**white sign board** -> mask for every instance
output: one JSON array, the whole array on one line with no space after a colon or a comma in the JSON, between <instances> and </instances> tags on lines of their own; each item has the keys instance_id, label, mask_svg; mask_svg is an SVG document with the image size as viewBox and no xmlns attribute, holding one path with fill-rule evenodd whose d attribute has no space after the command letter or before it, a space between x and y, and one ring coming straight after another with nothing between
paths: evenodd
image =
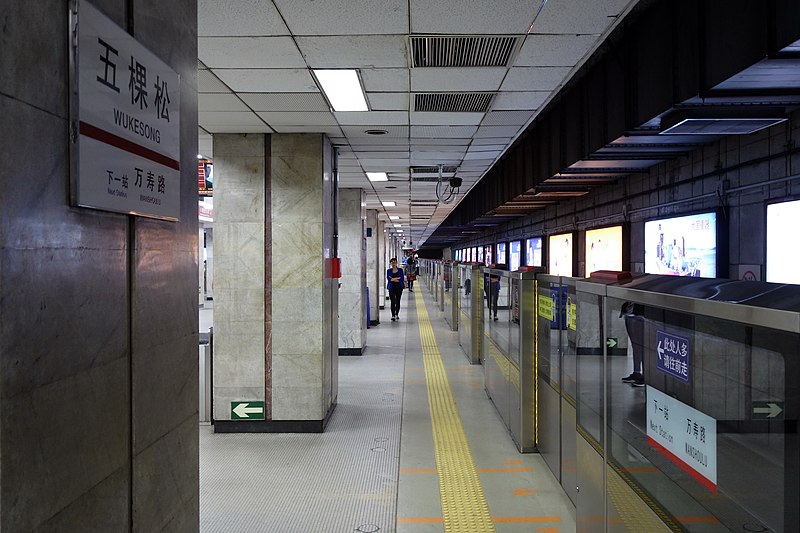
<instances>
[{"instance_id":1,"label":"white sign board","mask_svg":"<svg viewBox=\"0 0 800 533\"><path fill-rule=\"evenodd\" d=\"M77 20L77 96L78 162L73 184L74 201L77 205L110 211L177 220L180 212L180 158L179 75L126 32L86 1L79 0Z\"/></svg>"},{"instance_id":2,"label":"white sign board","mask_svg":"<svg viewBox=\"0 0 800 533\"><path fill-rule=\"evenodd\" d=\"M647 390L647 441L656 449L712 492L717 493L717 435L716 420L675 399L648 385Z\"/></svg>"}]
</instances>

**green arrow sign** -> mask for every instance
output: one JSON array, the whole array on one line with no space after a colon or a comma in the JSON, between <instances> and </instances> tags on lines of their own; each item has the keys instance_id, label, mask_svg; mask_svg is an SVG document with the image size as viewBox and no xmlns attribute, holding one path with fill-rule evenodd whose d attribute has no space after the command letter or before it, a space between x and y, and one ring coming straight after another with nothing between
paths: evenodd
<instances>
[{"instance_id":1,"label":"green arrow sign","mask_svg":"<svg viewBox=\"0 0 800 533\"><path fill-rule=\"evenodd\" d=\"M231 402L231 420L261 420L265 419L264 401L249 401L247 402Z\"/></svg>"},{"instance_id":2,"label":"green arrow sign","mask_svg":"<svg viewBox=\"0 0 800 533\"><path fill-rule=\"evenodd\" d=\"M609 337L608 339L607 337L606 343L607 347L612 348L613 348L617 347L618 343L618 339Z\"/></svg>"},{"instance_id":3,"label":"green arrow sign","mask_svg":"<svg viewBox=\"0 0 800 533\"><path fill-rule=\"evenodd\" d=\"M784 402L752 401L753 409L752 419L783 419L784 406Z\"/></svg>"}]
</instances>

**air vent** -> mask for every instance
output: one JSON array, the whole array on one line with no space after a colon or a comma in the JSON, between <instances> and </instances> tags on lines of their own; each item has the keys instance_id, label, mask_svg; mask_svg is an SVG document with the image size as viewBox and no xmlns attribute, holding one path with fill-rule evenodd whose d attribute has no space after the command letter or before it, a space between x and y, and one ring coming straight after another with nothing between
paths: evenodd
<instances>
[{"instance_id":1,"label":"air vent","mask_svg":"<svg viewBox=\"0 0 800 533\"><path fill-rule=\"evenodd\" d=\"M424 111L433 112L488 112L495 93L477 92L470 93L415 93L414 106L414 110L420 112Z\"/></svg>"},{"instance_id":2,"label":"air vent","mask_svg":"<svg viewBox=\"0 0 800 533\"><path fill-rule=\"evenodd\" d=\"M421 177L425 175L433 175L438 178L439 168L438 166L410 166L410 170L412 178ZM458 167L453 165L446 165L442 167L442 175L454 174Z\"/></svg>"},{"instance_id":3,"label":"air vent","mask_svg":"<svg viewBox=\"0 0 800 533\"><path fill-rule=\"evenodd\" d=\"M519 39L515 37L503 36L449 36L445 37L437 36L417 36L411 37L412 67L495 67L508 66Z\"/></svg>"}]
</instances>

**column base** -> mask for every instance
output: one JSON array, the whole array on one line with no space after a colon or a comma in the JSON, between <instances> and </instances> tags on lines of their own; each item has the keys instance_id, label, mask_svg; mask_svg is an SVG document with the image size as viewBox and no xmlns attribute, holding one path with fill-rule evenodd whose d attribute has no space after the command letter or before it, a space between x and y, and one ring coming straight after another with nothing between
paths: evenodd
<instances>
[{"instance_id":1,"label":"column base","mask_svg":"<svg viewBox=\"0 0 800 533\"><path fill-rule=\"evenodd\" d=\"M337 404L334 403L329 409L325 419L321 420L215 420L213 424L214 429L214 433L322 433L324 430Z\"/></svg>"},{"instance_id":2,"label":"column base","mask_svg":"<svg viewBox=\"0 0 800 533\"><path fill-rule=\"evenodd\" d=\"M360 348L338 348L338 355L343 356L359 356L363 354L364 347Z\"/></svg>"}]
</instances>

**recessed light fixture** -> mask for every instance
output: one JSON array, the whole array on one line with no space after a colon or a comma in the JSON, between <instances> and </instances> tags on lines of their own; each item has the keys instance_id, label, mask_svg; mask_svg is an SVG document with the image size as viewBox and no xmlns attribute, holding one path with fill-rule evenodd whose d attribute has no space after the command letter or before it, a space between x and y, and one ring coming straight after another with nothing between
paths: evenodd
<instances>
[{"instance_id":1,"label":"recessed light fixture","mask_svg":"<svg viewBox=\"0 0 800 533\"><path fill-rule=\"evenodd\" d=\"M334 111L340 112L345 111L368 111L368 108L357 72L355 70L335 69L337 70L313 70L313 71Z\"/></svg>"},{"instance_id":2,"label":"recessed light fixture","mask_svg":"<svg viewBox=\"0 0 800 533\"><path fill-rule=\"evenodd\" d=\"M369 135L384 135L388 134L388 130L378 129L368 129L363 132Z\"/></svg>"},{"instance_id":3,"label":"recessed light fixture","mask_svg":"<svg viewBox=\"0 0 800 533\"><path fill-rule=\"evenodd\" d=\"M388 217L392 220L399 220L400 218L400 216L396 215L391 215Z\"/></svg>"},{"instance_id":4,"label":"recessed light fixture","mask_svg":"<svg viewBox=\"0 0 800 533\"><path fill-rule=\"evenodd\" d=\"M392 201L383 201L382 204L385 207L394 207L396 206L396 202Z\"/></svg>"},{"instance_id":5,"label":"recessed light fixture","mask_svg":"<svg viewBox=\"0 0 800 533\"><path fill-rule=\"evenodd\" d=\"M369 181L375 182L380 181L388 181L388 177L386 172L366 172L367 178L368 176Z\"/></svg>"}]
</instances>

